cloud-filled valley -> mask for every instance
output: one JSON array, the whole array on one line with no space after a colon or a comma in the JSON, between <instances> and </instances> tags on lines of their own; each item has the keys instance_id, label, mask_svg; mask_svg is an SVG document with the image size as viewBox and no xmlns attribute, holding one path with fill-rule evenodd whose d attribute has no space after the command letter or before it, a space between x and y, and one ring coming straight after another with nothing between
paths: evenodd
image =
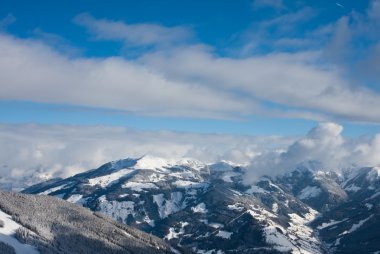
<instances>
[{"instance_id":1,"label":"cloud-filled valley","mask_svg":"<svg viewBox=\"0 0 380 254\"><path fill-rule=\"evenodd\" d=\"M43 179L55 177L67 177L99 166L104 163L128 157L137 158L145 155L149 155L166 158L180 158L184 157L196 159L206 163L218 162L224 160L246 166L246 183L251 184L263 175L273 176L291 171L299 164L315 161L319 163L321 170L335 171L356 166L375 166L380 165L380 160L377 155L380 151L380 136L355 138L346 138L342 136L342 126L334 123L321 123L303 137L259 136L244 136L213 134L201 134L167 131L147 131L135 130L123 127L51 125L20 124L16 125L4 124L0 125L0 154L2 182L7 183L13 182L14 187L35 183Z\"/></svg>"}]
</instances>

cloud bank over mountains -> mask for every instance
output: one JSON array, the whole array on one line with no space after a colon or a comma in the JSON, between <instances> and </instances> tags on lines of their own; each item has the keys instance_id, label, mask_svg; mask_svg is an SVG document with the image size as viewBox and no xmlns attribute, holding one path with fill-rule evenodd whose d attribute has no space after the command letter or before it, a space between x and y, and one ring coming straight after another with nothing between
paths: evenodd
<instances>
[{"instance_id":1,"label":"cloud bank over mountains","mask_svg":"<svg viewBox=\"0 0 380 254\"><path fill-rule=\"evenodd\" d=\"M50 125L40 125L26 124L14 125L0 124L0 159L1 163L0 170L1 182L15 182L15 186L30 178L32 183L40 178L65 177L97 167L109 161L122 159L127 157L138 158L145 155L149 155L167 158L175 158L190 157L206 162L228 160L240 163L247 163L258 154L267 149L274 147L281 147L291 142L292 138L282 137L259 137L186 133L166 131L144 131L134 130L122 127L88 126Z\"/></svg>"},{"instance_id":2,"label":"cloud bank over mountains","mask_svg":"<svg viewBox=\"0 0 380 254\"><path fill-rule=\"evenodd\" d=\"M375 135L373 138L363 138L349 139L342 136L343 127L335 123L328 122L326 123L321 123L310 131L305 136L298 139L282 151L271 151L255 157L248 168L246 180L248 183L254 181L259 177L263 175L275 176L276 175L290 172L302 164L306 165L309 163L316 163L318 170L333 171L340 173L342 169L346 169L354 167L380 166L380 158L378 155L380 151L380 134Z\"/></svg>"},{"instance_id":3,"label":"cloud bank over mountains","mask_svg":"<svg viewBox=\"0 0 380 254\"><path fill-rule=\"evenodd\" d=\"M2 164L0 168L1 183L8 183L13 181L14 185L37 182L42 178L65 177L97 167L104 163L128 157L138 158L145 155L149 155L167 158L180 158L184 157L193 158L208 163L224 160L247 165L246 180L248 184L253 182L262 175L268 175L272 176L293 170L298 164L310 161L319 161L322 170L339 170L343 168L355 166L373 166L380 165L380 135L370 138L364 138L349 139L342 136L342 126L334 123L321 123L303 137L284 137L272 136L262 137L185 133L165 131L139 131L121 127L45 125L0 125L0 160ZM25 179L31 179L27 183Z\"/></svg>"}]
</instances>

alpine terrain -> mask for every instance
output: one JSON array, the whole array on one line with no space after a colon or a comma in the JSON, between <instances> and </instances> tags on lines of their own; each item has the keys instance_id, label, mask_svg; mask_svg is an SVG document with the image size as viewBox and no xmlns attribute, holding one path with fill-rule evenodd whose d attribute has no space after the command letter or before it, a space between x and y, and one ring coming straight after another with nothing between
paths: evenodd
<instances>
[{"instance_id":1,"label":"alpine terrain","mask_svg":"<svg viewBox=\"0 0 380 254\"><path fill-rule=\"evenodd\" d=\"M169 247L165 242L158 238L114 221L107 217L101 214L53 197L32 195L8 192L0 192L0 254L50 254L95 253L111 253L115 254L120 253L173 253L174 250Z\"/></svg>"},{"instance_id":2,"label":"alpine terrain","mask_svg":"<svg viewBox=\"0 0 380 254\"><path fill-rule=\"evenodd\" d=\"M126 159L110 162L98 168L64 179L56 179L36 185L24 190L25 193L54 196L88 208L96 214L78 209L82 213L105 223L127 237L131 236L123 232L130 227L123 228L117 224L113 224L97 213L97 211L117 221L159 237L167 241L175 251L186 253L349 253L380 253L380 168L353 168L343 170L339 172L325 169L316 162L307 162L295 168L293 172L274 177L262 177L253 185L244 185L245 167L225 162L206 164L191 159L171 160L148 156L137 159ZM159 250L168 250L168 246L155 239ZM2 204L1 209L5 212L16 212ZM46 234L43 240L56 239L50 234ZM35 197L34 199L41 202L46 199ZM98 224L92 219L91 225ZM120 239L118 243L128 241ZM30 234L37 234L36 230Z\"/></svg>"}]
</instances>

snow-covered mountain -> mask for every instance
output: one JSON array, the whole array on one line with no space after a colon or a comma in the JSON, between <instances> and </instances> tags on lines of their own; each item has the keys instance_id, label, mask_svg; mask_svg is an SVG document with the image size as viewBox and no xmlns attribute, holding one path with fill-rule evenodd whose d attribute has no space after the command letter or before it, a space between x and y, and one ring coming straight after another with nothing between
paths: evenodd
<instances>
[{"instance_id":1,"label":"snow-covered mountain","mask_svg":"<svg viewBox=\"0 0 380 254\"><path fill-rule=\"evenodd\" d=\"M148 156L137 159L126 159L107 163L99 168L82 173L66 179L56 179L28 188L24 192L36 194L52 195L106 214L116 220L165 239L178 250L186 252L205 253L328 253L332 252L351 253L353 243L366 253L380 251L380 238L373 226L379 226L380 200L380 185L379 170L375 168L352 169L340 174L319 169L317 164L307 163L297 168L291 173L273 178L261 177L254 186L243 185L244 168L227 162L212 164L206 164L190 159L170 160Z\"/></svg>"},{"instance_id":2,"label":"snow-covered mountain","mask_svg":"<svg viewBox=\"0 0 380 254\"><path fill-rule=\"evenodd\" d=\"M158 238L114 221L103 215L59 199L43 195L39 196L7 192L0 192L0 253L5 254L39 254L96 253L139 253L143 254L148 253L173 253L175 250L170 247L167 243Z\"/></svg>"}]
</instances>

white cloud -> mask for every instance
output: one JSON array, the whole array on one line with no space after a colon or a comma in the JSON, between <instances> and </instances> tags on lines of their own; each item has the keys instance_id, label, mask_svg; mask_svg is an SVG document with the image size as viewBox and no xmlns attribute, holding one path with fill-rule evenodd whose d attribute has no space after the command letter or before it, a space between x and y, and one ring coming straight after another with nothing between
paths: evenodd
<instances>
[{"instance_id":1,"label":"white cloud","mask_svg":"<svg viewBox=\"0 0 380 254\"><path fill-rule=\"evenodd\" d=\"M267 7L273 8L277 10L281 10L281 9L285 8L283 1L284 0L254 0L252 4L252 5L254 9L269 8Z\"/></svg>"},{"instance_id":2,"label":"white cloud","mask_svg":"<svg viewBox=\"0 0 380 254\"><path fill-rule=\"evenodd\" d=\"M155 24L126 24L122 22L103 19L96 19L88 14L78 15L75 20L89 29L97 39L112 40L119 40L134 46L151 46L164 45L168 47L154 47L133 60L117 57L96 58L68 56L48 45L50 40L57 41L56 37L40 31L41 37L49 38L47 44L37 40L16 38L6 33L0 34L0 49L2 53L0 60L0 99L7 100L23 100L48 103L59 103L113 109L144 115L240 119L257 114L286 117L303 118L318 120L345 120L380 123L380 92L354 80L344 65L337 65L326 60L326 56L344 55L348 52L345 43L360 33L370 34L368 29L373 29L378 25L376 11L380 3L375 0L365 15L356 18L357 22L350 22L354 17L343 17L337 22L311 32L312 36L323 33L323 37L334 35L330 44L325 49L303 50L288 52L275 51L265 54L247 55L243 58L223 57L215 53L212 48L202 44L176 44L192 37L188 29L181 27L167 27ZM294 13L288 13L272 19L261 22L259 30L276 30L279 37L293 30L294 25L310 19L316 14L314 9L304 8ZM378 84L377 63L378 45L371 49L376 53L364 61L361 69L367 69ZM307 45L310 41L289 37L285 37L276 44L288 45ZM374 34L372 40L378 39Z\"/></svg>"},{"instance_id":3,"label":"white cloud","mask_svg":"<svg viewBox=\"0 0 380 254\"><path fill-rule=\"evenodd\" d=\"M15 187L38 182L44 177L67 177L83 171L98 167L104 163L128 157L137 158L147 154L168 158L175 158L188 157L198 159L205 162L212 162L222 160L228 160L238 163L248 163L253 157L275 145L282 147L290 143L293 138L269 137L259 137L224 135L201 134L161 131L141 131L133 130L123 127L85 126L51 125L34 125L30 124L12 125L0 124L0 176L0 184L13 183Z\"/></svg>"},{"instance_id":4,"label":"white cloud","mask_svg":"<svg viewBox=\"0 0 380 254\"><path fill-rule=\"evenodd\" d=\"M373 139L369 140L363 138L353 139L347 139L342 136L343 127L334 123L321 123L310 131L305 137L299 139L285 149L261 154L253 159L251 164L247 172L246 183L252 183L259 177L263 175L273 176L291 171L301 164L312 162L316 162L319 166L318 170L331 170L339 172L344 168L355 167L376 166L380 165L380 158L377 156L380 151L380 135L376 135Z\"/></svg>"},{"instance_id":5,"label":"white cloud","mask_svg":"<svg viewBox=\"0 0 380 254\"><path fill-rule=\"evenodd\" d=\"M208 87L217 87L222 90L243 94L248 98L276 103L285 107L290 111L294 108L329 116L361 121L380 122L380 94L363 87L352 88L347 80L343 79L341 70L337 67L320 65L322 60L319 52L284 53L275 53L267 55L238 59L217 57L208 51L197 48L187 48L169 52L159 52L142 57L143 62L164 72L168 78L179 80L196 80ZM183 63L178 66L178 62Z\"/></svg>"},{"instance_id":6,"label":"white cloud","mask_svg":"<svg viewBox=\"0 0 380 254\"><path fill-rule=\"evenodd\" d=\"M122 110L145 115L223 118L238 118L259 113L298 117L309 116L319 120L327 117L334 118L342 118L357 121L380 122L380 93L359 87L354 89L341 75L341 70L336 67L321 65L321 55L317 52L285 53L276 53L239 59L215 56L212 51L202 46L188 46L148 53L136 61L129 61L119 57L99 58L70 58L37 41L29 39L19 39L3 34L0 38L0 49L3 53L0 59L0 99L13 100L25 100L49 103L60 103ZM262 101L267 101L281 106L274 110L263 105Z\"/></svg>"},{"instance_id":7,"label":"white cloud","mask_svg":"<svg viewBox=\"0 0 380 254\"><path fill-rule=\"evenodd\" d=\"M0 60L0 99L9 100L26 100L40 102L70 104L122 110L148 115L198 117L210 117L217 118L233 117L237 114L251 114L255 108L255 103L247 99L240 99L236 95L229 93L191 81L172 80L167 78L164 73L158 71L146 65L130 61L117 57L112 57L99 59L95 58L72 58L64 56L51 48L37 41L19 39L6 35L0 35L0 49L2 53Z\"/></svg>"},{"instance_id":8,"label":"white cloud","mask_svg":"<svg viewBox=\"0 0 380 254\"><path fill-rule=\"evenodd\" d=\"M249 164L246 173L245 182L250 184L263 175L273 176L294 170L297 165L311 161L315 161L321 164L321 170L334 170L338 171L343 168L354 166L375 166L380 165L380 133L372 138L360 138L350 139L342 136L342 126L334 123L321 123L310 131L306 136L298 138L292 137L264 136L247 136L208 134L199 134L183 132L159 131L141 131L120 127L92 126L46 125L18 124L19 125L0 124L0 174L0 183L3 187L10 183L15 187L38 182L45 177L65 177L97 167L107 162L128 157L137 158L147 154L167 158L177 158L188 157L200 160L207 163L226 160L242 164Z\"/></svg>"},{"instance_id":9,"label":"white cloud","mask_svg":"<svg viewBox=\"0 0 380 254\"><path fill-rule=\"evenodd\" d=\"M76 23L85 27L94 35L95 39L104 40L112 40L121 41L132 46L139 46L170 45L170 44L182 42L192 37L191 31L183 27L166 27L161 25L149 23L131 24L126 24L122 22L115 21L104 19L96 19L88 14L81 14L76 16L74 20Z\"/></svg>"}]
</instances>

